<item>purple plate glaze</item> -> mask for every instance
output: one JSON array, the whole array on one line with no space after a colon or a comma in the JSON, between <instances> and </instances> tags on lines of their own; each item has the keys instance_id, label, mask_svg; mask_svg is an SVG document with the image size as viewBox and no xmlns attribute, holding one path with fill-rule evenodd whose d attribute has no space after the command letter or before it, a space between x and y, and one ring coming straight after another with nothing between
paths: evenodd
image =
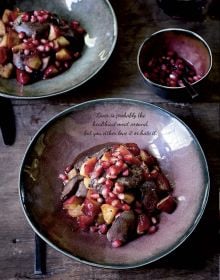
<instances>
[{"instance_id":1,"label":"purple plate glaze","mask_svg":"<svg viewBox=\"0 0 220 280\"><path fill-rule=\"evenodd\" d=\"M207 202L209 190L209 174L206 159L199 143L192 131L179 119L171 113L151 104L135 100L117 99L102 99L88 102L69 108L46 123L36 135L27 149L21 166L19 187L21 203L25 215L33 230L50 245L59 251L72 258L91 265L116 269L125 269L137 267L150 263L168 254L180 245L193 231L201 218ZM91 148L109 142L136 142L140 148L148 148L153 155L157 158L163 171L168 177L174 188L174 195L178 197L179 202L176 210L172 215L162 213L159 229L155 234L143 236L119 248L112 248L106 237L95 233L85 233L74 231L69 220L64 217L61 210L60 196L63 184L57 178L59 173L81 153Z\"/></svg>"}]
</instances>

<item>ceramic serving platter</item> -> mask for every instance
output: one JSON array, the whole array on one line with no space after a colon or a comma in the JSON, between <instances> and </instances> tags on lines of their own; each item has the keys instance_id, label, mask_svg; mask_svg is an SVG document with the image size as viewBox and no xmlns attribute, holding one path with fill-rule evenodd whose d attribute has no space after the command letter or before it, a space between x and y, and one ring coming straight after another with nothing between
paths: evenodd
<instances>
[{"instance_id":1,"label":"ceramic serving platter","mask_svg":"<svg viewBox=\"0 0 220 280\"><path fill-rule=\"evenodd\" d=\"M19 187L21 203L26 217L34 231L50 245L67 256L91 265L117 269L126 269L141 266L152 262L168 254L176 248L192 233L199 221L205 208L209 191L209 174L206 160L200 144L191 130L183 122L170 112L148 103L132 100L131 99L103 99L87 102L70 108L56 116L43 126L33 139L26 152L21 166ZM60 196L62 189L62 184L58 177L59 173L81 153L95 146L111 142L132 142L137 143L139 147L148 149L157 159L163 171L169 179L174 189L174 195L178 197L178 207L173 214L161 214L159 229L155 234L142 236L131 242L119 248L112 248L110 243L106 240L106 236L94 233L74 231L69 221L64 217L61 207Z\"/></svg>"}]
</instances>

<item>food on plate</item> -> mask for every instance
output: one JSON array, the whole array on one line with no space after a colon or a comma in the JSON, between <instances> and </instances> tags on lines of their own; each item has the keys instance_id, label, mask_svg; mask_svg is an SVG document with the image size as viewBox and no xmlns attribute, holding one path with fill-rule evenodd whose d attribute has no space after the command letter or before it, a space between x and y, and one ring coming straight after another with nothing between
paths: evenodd
<instances>
[{"instance_id":1,"label":"food on plate","mask_svg":"<svg viewBox=\"0 0 220 280\"><path fill-rule=\"evenodd\" d=\"M166 86L171 87L184 87L183 78L184 78L191 84L201 79L202 76L198 73L196 71L193 65L189 63L184 59L178 56L177 52L171 51L165 51L161 53L163 54L152 56L154 57L146 59L145 65L143 68L143 72L145 77L156 83Z\"/></svg>"},{"instance_id":2,"label":"food on plate","mask_svg":"<svg viewBox=\"0 0 220 280\"><path fill-rule=\"evenodd\" d=\"M116 248L142 235L155 233L159 229L160 215L162 211L171 214L177 208L177 200L173 193L173 188L165 174L162 171L155 157L146 150L139 148L137 144L133 143L127 143L125 144L107 144L102 148L98 147L97 151L85 156L78 157L72 164L66 167L64 173L58 174L63 183L63 187L61 195L62 207L68 216L72 217L74 223L77 224L79 230L94 232L105 234L112 246Z\"/></svg>"},{"instance_id":3,"label":"food on plate","mask_svg":"<svg viewBox=\"0 0 220 280\"><path fill-rule=\"evenodd\" d=\"M20 11L19 9L11 10L6 9L3 14L0 20L0 77L7 78L11 78L15 76L18 82L23 85L35 82L44 79L49 79L69 69L73 62L80 57L84 44L84 40L85 30L81 27L79 22L75 20L69 22L61 18L57 15L46 10Z\"/></svg>"}]
</instances>

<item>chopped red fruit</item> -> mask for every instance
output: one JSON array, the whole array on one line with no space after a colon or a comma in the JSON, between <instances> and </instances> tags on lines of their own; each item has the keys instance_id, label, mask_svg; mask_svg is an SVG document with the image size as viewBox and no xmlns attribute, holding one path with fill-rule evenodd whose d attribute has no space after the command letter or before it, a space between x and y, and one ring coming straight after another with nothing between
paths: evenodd
<instances>
[{"instance_id":1,"label":"chopped red fruit","mask_svg":"<svg viewBox=\"0 0 220 280\"><path fill-rule=\"evenodd\" d=\"M82 215L77 217L77 221L79 226L82 230L88 230L91 225L93 224L94 220L94 218L90 216Z\"/></svg>"},{"instance_id":2,"label":"chopped red fruit","mask_svg":"<svg viewBox=\"0 0 220 280\"><path fill-rule=\"evenodd\" d=\"M139 234L143 234L148 231L149 227L150 229L151 224L150 220L148 216L144 214L140 214L138 217L137 233Z\"/></svg>"},{"instance_id":3,"label":"chopped red fruit","mask_svg":"<svg viewBox=\"0 0 220 280\"><path fill-rule=\"evenodd\" d=\"M96 201L95 200L86 198L83 203L82 212L87 216L95 217L100 211L100 204Z\"/></svg>"},{"instance_id":4,"label":"chopped red fruit","mask_svg":"<svg viewBox=\"0 0 220 280\"><path fill-rule=\"evenodd\" d=\"M23 85L25 85L31 82L31 77L26 71L18 69L16 69L16 78L19 83Z\"/></svg>"},{"instance_id":5,"label":"chopped red fruit","mask_svg":"<svg viewBox=\"0 0 220 280\"><path fill-rule=\"evenodd\" d=\"M10 57L10 52L8 48L4 47L0 47L0 64L4 64L8 62Z\"/></svg>"},{"instance_id":6,"label":"chopped red fruit","mask_svg":"<svg viewBox=\"0 0 220 280\"><path fill-rule=\"evenodd\" d=\"M121 246L122 246L123 242L120 240L116 240L112 242L112 246L113 248L117 248Z\"/></svg>"},{"instance_id":7,"label":"chopped red fruit","mask_svg":"<svg viewBox=\"0 0 220 280\"><path fill-rule=\"evenodd\" d=\"M158 202L157 207L160 211L165 212L170 214L173 213L177 206L177 202L176 198L171 195L169 195L163 199L162 200Z\"/></svg>"}]
</instances>

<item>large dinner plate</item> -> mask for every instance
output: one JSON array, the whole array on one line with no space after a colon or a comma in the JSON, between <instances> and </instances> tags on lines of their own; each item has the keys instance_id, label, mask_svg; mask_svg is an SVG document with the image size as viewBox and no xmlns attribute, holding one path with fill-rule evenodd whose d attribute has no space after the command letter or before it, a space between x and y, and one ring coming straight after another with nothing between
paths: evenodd
<instances>
[{"instance_id":1,"label":"large dinner plate","mask_svg":"<svg viewBox=\"0 0 220 280\"><path fill-rule=\"evenodd\" d=\"M56 116L43 126L33 139L26 152L21 166L19 187L21 204L27 219L34 231L50 245L59 251L72 258L88 264L110 268L123 269L141 266L154 261L168 254L180 245L193 232L201 217L206 205L209 189L209 174L206 160L200 144L191 130L178 118L170 112L148 103L126 99L101 99L84 103L70 108ZM73 161L77 155L97 145L101 145L108 142L135 142L142 148L147 148L158 160L163 171L168 177L174 188L174 193L178 198L178 206L174 214L161 214L159 229L155 234L142 236L135 240L119 248L112 248L106 237L95 233L73 231L70 225L63 216L60 209L60 196L62 189L62 184L58 179L58 174L63 171L65 167Z\"/></svg>"},{"instance_id":2,"label":"large dinner plate","mask_svg":"<svg viewBox=\"0 0 220 280\"><path fill-rule=\"evenodd\" d=\"M44 9L56 13L63 18L70 21L73 19L77 19L87 32L85 39L85 45L80 58L75 62L73 64L70 69L52 79L44 80L28 85L22 86L17 83L16 79L6 79L0 78L0 95L13 98L33 99L47 97L57 95L74 89L83 84L99 72L108 60L114 49L117 38L117 24L116 17L111 5L108 0L52 0L54 1L40 0L33 1L25 0L6 1L0 4L1 8L0 15L6 7L12 9L17 6L22 11L39 10Z\"/></svg>"}]
</instances>

